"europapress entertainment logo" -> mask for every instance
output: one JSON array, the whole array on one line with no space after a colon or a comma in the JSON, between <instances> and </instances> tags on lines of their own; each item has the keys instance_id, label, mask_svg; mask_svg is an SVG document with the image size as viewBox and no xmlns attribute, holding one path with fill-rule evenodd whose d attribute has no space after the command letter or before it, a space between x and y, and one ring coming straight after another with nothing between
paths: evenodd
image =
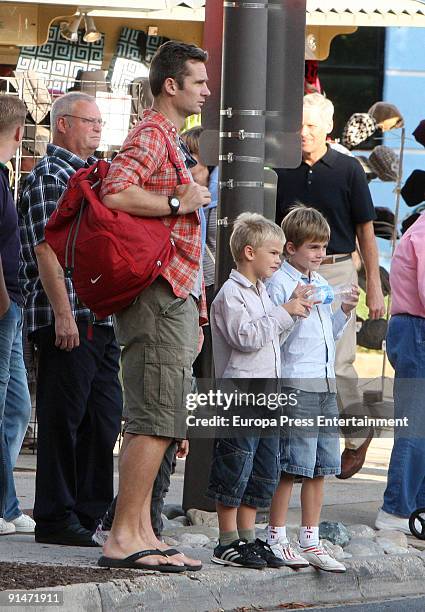
<instances>
[{"instance_id":1,"label":"europapress entertainment logo","mask_svg":"<svg viewBox=\"0 0 425 612\"><path fill-rule=\"evenodd\" d=\"M206 392L190 393L186 395L186 408L188 412L186 419L186 426L191 429L198 428L198 432L205 428L233 428L237 431L250 429L265 430L270 430L278 428L300 428L311 432L321 427L330 431L346 428L357 428L361 429L373 427L382 428L408 428L410 420L406 417L400 418L378 417L363 414L355 416L347 415L328 416L320 414L300 417L297 413L299 398L297 391L286 393L278 393L244 392L236 389L232 391L224 391L220 389L211 389Z\"/></svg>"}]
</instances>

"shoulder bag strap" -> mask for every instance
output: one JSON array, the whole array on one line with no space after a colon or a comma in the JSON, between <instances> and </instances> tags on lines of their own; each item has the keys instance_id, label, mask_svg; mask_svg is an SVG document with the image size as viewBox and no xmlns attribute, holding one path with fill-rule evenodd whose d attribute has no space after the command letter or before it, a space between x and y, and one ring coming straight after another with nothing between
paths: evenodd
<instances>
[{"instance_id":1,"label":"shoulder bag strap","mask_svg":"<svg viewBox=\"0 0 425 612\"><path fill-rule=\"evenodd\" d=\"M166 142L167 149L168 155L170 160L176 168L179 181L182 184L188 182L184 174L182 166L182 161L176 150L177 144L173 143L171 139L164 128L157 123L153 121L148 121L142 122L135 128L139 132L148 127L156 129L160 131L164 137ZM170 229L173 229L178 219L177 215L170 224Z\"/></svg>"}]
</instances>

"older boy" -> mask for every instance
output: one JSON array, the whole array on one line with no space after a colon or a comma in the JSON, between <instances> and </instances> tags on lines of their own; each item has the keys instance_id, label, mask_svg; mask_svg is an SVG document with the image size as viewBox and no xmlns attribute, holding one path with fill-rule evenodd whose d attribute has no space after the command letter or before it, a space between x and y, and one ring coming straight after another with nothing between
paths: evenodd
<instances>
[{"instance_id":1,"label":"older boy","mask_svg":"<svg viewBox=\"0 0 425 612\"><path fill-rule=\"evenodd\" d=\"M304 295L306 290L300 292L300 296L284 305L273 306L268 296L262 279L268 278L279 268L284 242L284 234L278 226L257 213L243 213L236 219L230 241L230 247L236 266L214 300L211 309L211 326L216 378L245 378L278 379L280 372L280 359L279 336L291 329L294 324L292 316L307 317L311 305ZM269 504L278 481L279 469L278 461L279 447L279 436L263 437L254 434L246 437L216 439L207 495L215 499L219 522L219 544L215 549L212 561L218 564L261 569L266 566L279 567L284 564L273 553L264 541L255 540L255 520L257 507L263 507Z\"/></svg>"},{"instance_id":2,"label":"older boy","mask_svg":"<svg viewBox=\"0 0 425 612\"><path fill-rule=\"evenodd\" d=\"M297 402L295 406L286 408L286 417L305 420L307 427L284 426L281 431L280 459L282 475L271 506L267 541L273 551L286 565L295 568L310 564L325 571L344 572L346 567L331 557L319 542L319 523L323 498L324 476L340 472L339 438L336 428L319 427L319 417L337 418L335 371L335 342L342 335L358 299L358 289L353 287L350 303L342 303L340 308L333 314L330 304L315 303L308 319L299 319L281 349L282 377L289 392L296 392ZM285 302L293 296L299 284L318 285L327 284L324 278L316 272L326 254L326 249L330 236L329 224L318 210L300 205L292 209L281 224L287 240L285 247L287 259L268 284L268 292L275 305ZM299 553L292 548L286 536L286 516L295 475L304 477L301 494L302 524L299 537Z\"/></svg>"}]
</instances>

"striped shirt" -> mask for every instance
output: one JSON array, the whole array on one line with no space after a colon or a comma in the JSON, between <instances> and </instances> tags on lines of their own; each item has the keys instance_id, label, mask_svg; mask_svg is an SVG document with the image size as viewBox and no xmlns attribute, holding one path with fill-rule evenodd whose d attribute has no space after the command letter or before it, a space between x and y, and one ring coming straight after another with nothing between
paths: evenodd
<instances>
[{"instance_id":1,"label":"striped shirt","mask_svg":"<svg viewBox=\"0 0 425 612\"><path fill-rule=\"evenodd\" d=\"M41 159L28 176L24 184L20 201L18 214L21 240L22 245L19 277L26 305L26 314L28 333L52 324L54 320L53 310L41 282L34 248L45 240L44 231L49 218L56 208L58 200L66 188L69 178L79 169L96 162L96 157L90 157L85 161L63 148L49 143L47 147L47 155ZM65 279L66 287L73 316L78 321L89 321L92 316L91 311L79 303L71 280ZM103 324L112 325L112 318L104 319Z\"/></svg>"}]
</instances>

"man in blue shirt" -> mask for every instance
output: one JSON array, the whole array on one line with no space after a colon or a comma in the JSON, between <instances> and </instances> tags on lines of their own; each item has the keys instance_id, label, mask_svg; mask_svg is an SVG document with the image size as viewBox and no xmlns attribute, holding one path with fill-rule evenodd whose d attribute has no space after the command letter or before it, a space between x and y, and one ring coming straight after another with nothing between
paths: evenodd
<instances>
[{"instance_id":1,"label":"man in blue shirt","mask_svg":"<svg viewBox=\"0 0 425 612\"><path fill-rule=\"evenodd\" d=\"M23 137L26 108L24 104L16 95L0 95L0 333L0 535L18 532L33 533L35 522L20 510L13 478L13 471L29 421L31 410L31 403L28 388L22 348L23 299L18 284L18 272L20 245L16 207L10 190L8 169L5 164L13 157Z\"/></svg>"}]
</instances>

